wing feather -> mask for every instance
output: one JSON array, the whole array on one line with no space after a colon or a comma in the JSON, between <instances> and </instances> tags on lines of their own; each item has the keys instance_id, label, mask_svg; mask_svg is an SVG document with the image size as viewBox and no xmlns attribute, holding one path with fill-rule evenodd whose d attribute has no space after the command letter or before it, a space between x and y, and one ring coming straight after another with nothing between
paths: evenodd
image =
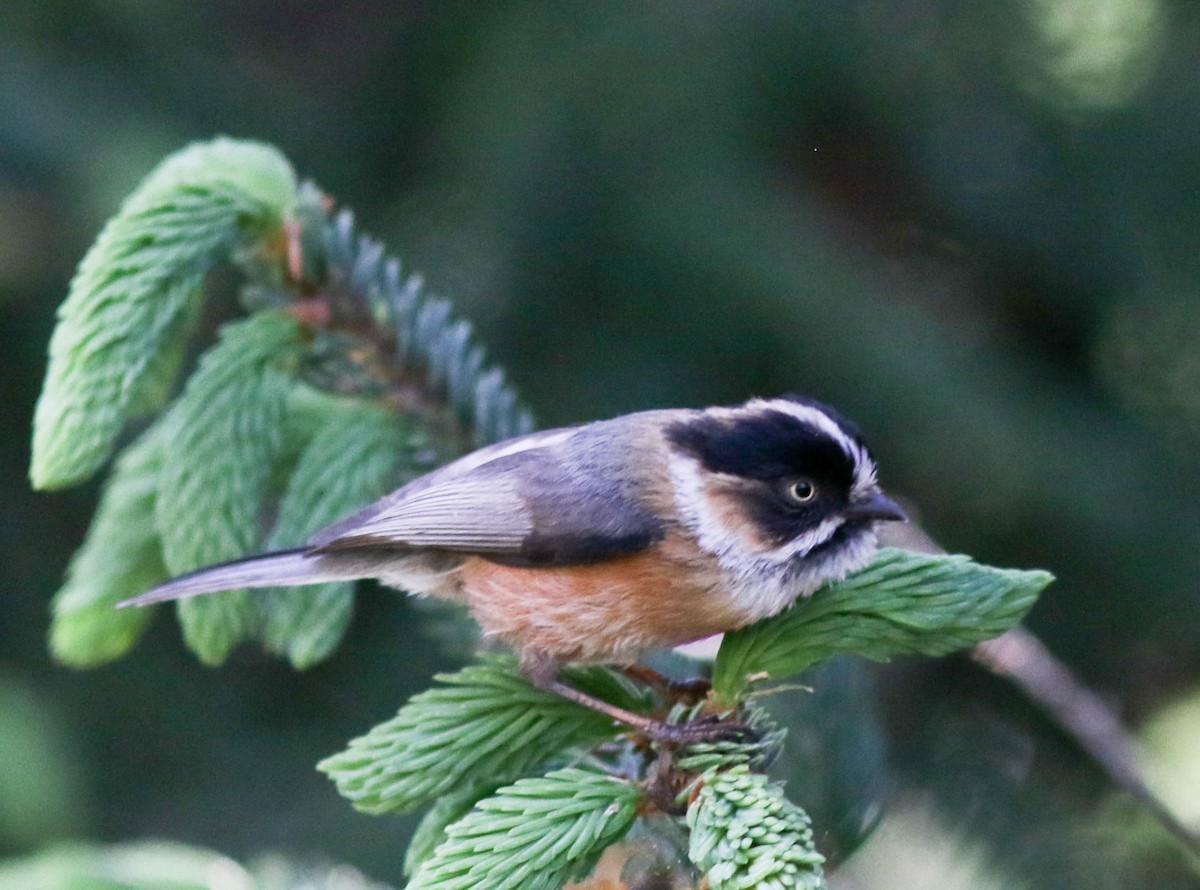
<instances>
[{"instance_id":1,"label":"wing feather","mask_svg":"<svg viewBox=\"0 0 1200 890\"><path fill-rule=\"evenodd\" d=\"M627 419L537 433L481 449L412 482L355 514L330 526L309 540L311 554L362 548L425 548L475 554L516 564L567 565L589 563L641 550L663 537L664 525L635 495L645 483L641 475L629 474L627 448L615 448L607 426Z\"/></svg>"},{"instance_id":2,"label":"wing feather","mask_svg":"<svg viewBox=\"0 0 1200 890\"><path fill-rule=\"evenodd\" d=\"M341 534L319 545L320 551L369 546L400 546L427 547L468 552L517 553L532 531L531 516L511 479L470 471L464 476L421 489L410 497L393 503L355 525L341 530Z\"/></svg>"},{"instance_id":3,"label":"wing feather","mask_svg":"<svg viewBox=\"0 0 1200 890\"><path fill-rule=\"evenodd\" d=\"M364 509L320 531L308 541L313 550L331 550L375 546L409 546L516 555L532 531L534 522L510 475L494 472L496 462L537 449L554 447L573 435L576 427L534 433L481 449L415 480Z\"/></svg>"}]
</instances>

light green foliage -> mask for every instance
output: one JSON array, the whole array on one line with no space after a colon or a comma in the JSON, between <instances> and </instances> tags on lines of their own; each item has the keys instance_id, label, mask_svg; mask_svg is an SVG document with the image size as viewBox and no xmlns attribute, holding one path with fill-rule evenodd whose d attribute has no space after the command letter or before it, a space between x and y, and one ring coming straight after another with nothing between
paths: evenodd
<instances>
[{"instance_id":1,"label":"light green foliage","mask_svg":"<svg viewBox=\"0 0 1200 890\"><path fill-rule=\"evenodd\" d=\"M64 845L52 848L32 857L0 866L0 886L30 890L193 890L209 890L212 886L207 877L219 867L230 890L255 890L250 876L236 864L214 853L170 843L151 842L102 848L83 845Z\"/></svg>"},{"instance_id":2,"label":"light green foliage","mask_svg":"<svg viewBox=\"0 0 1200 890\"><path fill-rule=\"evenodd\" d=\"M315 187L298 188L289 164L273 147L222 138L188 147L165 160L130 196L81 262L52 339L50 365L36 413L30 476L37 487L61 487L85 480L107 459L127 418L157 410L171 390L201 304L204 277L217 263L234 262L246 273L240 296L251 317L227 326L160 425L162 467L153 474L136 454L118 475L56 606L52 645L60 660L82 666L110 661L128 649L149 615L144 609L111 610L112 600L138 593L162 577L243 556L263 546L296 546L311 532L383 494L395 481L429 466L429 454L448 456L469 440L485 444L532 428L530 415L446 299L430 297L376 242L358 233L348 212L335 215ZM234 591L186 600L177 606L187 644L208 664L220 663L239 640L256 635L299 668L324 659L339 642L351 617L352 586L342 583L255 595ZM284 249L293 233L301 246L302 282L284 274ZM306 301L295 317L272 309L296 300ZM403 410L395 410L393 385L403 387ZM431 431L440 437L433 448L423 447Z\"/></svg>"},{"instance_id":3,"label":"light green foliage","mask_svg":"<svg viewBox=\"0 0 1200 890\"><path fill-rule=\"evenodd\" d=\"M822 866L824 859L815 849L808 815L784 797L781 786L743 766L736 766L722 772L709 772L687 812L687 824L690 830L689 858L706 873L711 890L818 890L825 887Z\"/></svg>"},{"instance_id":4,"label":"light green foliage","mask_svg":"<svg viewBox=\"0 0 1200 890\"><path fill-rule=\"evenodd\" d=\"M501 783L492 782L485 785L470 786L464 791L449 793L438 798L425 813L409 841L404 860L404 876L411 878L424 862L426 862L446 837L446 829L466 815L481 798L492 796Z\"/></svg>"},{"instance_id":5,"label":"light green foliage","mask_svg":"<svg viewBox=\"0 0 1200 890\"><path fill-rule=\"evenodd\" d=\"M164 459L155 509L166 567L174 574L246 555L259 545L259 516L271 470L282 445L284 410L291 378L276 366L292 359L300 332L296 320L283 312L265 312L223 327L219 343L205 355L183 394L164 419ZM179 601L179 614L187 643L205 663L219 664L238 641L248 636L256 624L257 612L244 589Z\"/></svg>"},{"instance_id":6,"label":"light green foliage","mask_svg":"<svg viewBox=\"0 0 1200 890\"><path fill-rule=\"evenodd\" d=\"M480 801L466 816L446 829L447 838L416 873L409 890L465 890L483 887L493 890L558 890L566 880L589 871L605 847L622 837L632 824L641 793L635 786L607 774L569 767L540 777L523 779Z\"/></svg>"},{"instance_id":7,"label":"light green foliage","mask_svg":"<svg viewBox=\"0 0 1200 890\"><path fill-rule=\"evenodd\" d=\"M218 138L169 157L128 200L80 264L54 334L46 385L36 411L31 477L37 487L65 486L87 478L107 459L128 417L157 409L171 390L197 314L205 275L218 261L236 261L247 274L241 301L253 314L225 325L170 411L118 459L85 543L55 601L51 645L59 660L76 665L102 664L129 649L149 612L111 606L170 575L255 552L299 546L315 531L382 495L434 451L445 455L527 431L533 423L500 369L488 366L468 324L356 230L350 213L332 214L314 188L298 193L289 164L270 147ZM841 651L882 659L905 653L940 655L996 636L1017 622L1051 578L1047 573L995 570L966 559L884 550L867 569L796 604L782 615L727 635L715 664L713 700L668 707L670 721L725 708L758 732L756 740L699 743L671 756L607 718L530 684L511 658L494 657L444 676L395 715L319 765L357 809L377 814L431 805L405 861L414 888L555 888L591 867L605 847L625 835L641 806L672 820L686 797L670 802L679 786L704 776L686 815L691 861L707 872L711 888L822 888L822 857L814 851L808 817L761 774L780 752L784 733L747 699L756 680L777 682ZM301 668L325 658L342 638L353 608L349 582L301 588L226 592L183 600L178 609L186 640L205 663L220 663L238 641L254 636ZM662 703L606 667L564 670L572 686L638 714ZM280 250L286 216L302 248L302 282L282 275ZM80 886L91 886L90 861L66 855L45 861ZM292 871L285 868L269 881L239 870L237 887L288 887ZM125 882L129 887L159 887L154 868ZM604 764L623 777L574 766L538 775L568 763ZM20 875L34 888L43 872L36 863ZM138 853L111 863L157 862ZM271 309L297 299L293 313Z\"/></svg>"},{"instance_id":8,"label":"light green foliage","mask_svg":"<svg viewBox=\"0 0 1200 890\"><path fill-rule=\"evenodd\" d=\"M563 853L566 842L529 799L503 788L447 827L491 782L532 772L558 753L614 740L616 728L608 721L528 685L509 662L493 660L439 679L444 685L414 697L397 716L321 764L356 807L372 813L406 809L435 800L409 852L409 869L417 868L412 887L474 887L487 875L487 886L560 886L573 861ZM731 707L738 703L756 673L776 680L843 650L877 658L908 652L941 654L996 635L1017 621L1051 577L1045 573L1004 571L975 564L965 557L933 557L887 550L865 571L755 628L728 636L717 662L717 691ZM722 741L694 744L676 756L675 767L704 775L703 785L687 814L691 861L706 871L713 890L756 887L823 888L822 858L815 850L808 817L761 774L782 747L783 735L762 710L741 700L740 718L760 732L754 742ZM609 683L608 698L622 704L623 688L614 673L605 671L591 677ZM584 671L570 677L576 687L588 684ZM571 813L570 805L556 801L553 813Z\"/></svg>"},{"instance_id":9,"label":"light green foliage","mask_svg":"<svg viewBox=\"0 0 1200 890\"><path fill-rule=\"evenodd\" d=\"M114 609L115 602L142 592L167 575L154 518L156 497L163 456L161 427L155 425L121 454L106 484L85 541L69 565L66 582L54 598L50 640L51 651L60 662L77 667L92 667L120 657L136 642L154 609Z\"/></svg>"},{"instance_id":10,"label":"light green foliage","mask_svg":"<svg viewBox=\"0 0 1200 890\"><path fill-rule=\"evenodd\" d=\"M439 685L412 698L395 717L351 742L348 749L321 762L317 767L328 774L357 809L373 813L413 809L449 792L484 783L509 780L526 774L567 748L594 744L613 736L613 723L607 718L530 684L508 659L492 658L454 673L436 676ZM605 669L591 668L571 671L572 682L591 691L626 689ZM637 705L627 697L614 703Z\"/></svg>"},{"instance_id":11,"label":"light green foliage","mask_svg":"<svg viewBox=\"0 0 1200 890\"><path fill-rule=\"evenodd\" d=\"M167 841L147 841L107 846L76 844L55 846L26 859L0 864L0 886L8 890L318 890L389 890L386 886L369 880L349 866L317 862L295 862L276 855L266 855L246 867L217 852Z\"/></svg>"},{"instance_id":12,"label":"light green foliage","mask_svg":"<svg viewBox=\"0 0 1200 890\"><path fill-rule=\"evenodd\" d=\"M878 661L902 654L943 655L1000 635L1018 622L1053 578L1048 572L1002 569L981 565L962 555L929 555L891 548L881 550L867 568L798 602L782 614L726 635L714 666L714 690L721 701L733 703L755 678L777 681L798 672L838 652L853 652Z\"/></svg>"},{"instance_id":13,"label":"light green foliage","mask_svg":"<svg viewBox=\"0 0 1200 890\"><path fill-rule=\"evenodd\" d=\"M279 230L283 215L294 200L295 186L291 165L274 149L257 143L220 139L191 146L167 158L126 201L118 214L109 221L78 267L52 338L46 380L35 414L31 480L36 488L58 488L84 481L106 460L127 417L159 405L177 371L183 347L198 308L204 277L215 262L241 247L263 242Z\"/></svg>"},{"instance_id":14,"label":"light green foliage","mask_svg":"<svg viewBox=\"0 0 1200 890\"><path fill-rule=\"evenodd\" d=\"M396 467L406 450L395 415L375 405L339 400L326 407L323 427L310 439L288 481L266 550L282 549L303 544L313 532L386 493L394 480ZM304 668L323 660L336 646L352 618L354 582L332 582L304 587L273 589L257 596L264 614L263 641L269 650L286 655L296 668Z\"/></svg>"}]
</instances>

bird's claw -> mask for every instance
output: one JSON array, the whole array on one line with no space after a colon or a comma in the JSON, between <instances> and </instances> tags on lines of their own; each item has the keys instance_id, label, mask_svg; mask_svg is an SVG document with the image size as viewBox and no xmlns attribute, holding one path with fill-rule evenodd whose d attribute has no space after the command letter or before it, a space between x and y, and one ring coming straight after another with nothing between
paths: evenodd
<instances>
[{"instance_id":1,"label":"bird's claw","mask_svg":"<svg viewBox=\"0 0 1200 890\"><path fill-rule=\"evenodd\" d=\"M758 740L758 733L744 723L710 715L699 719L680 724L660 723L646 730L646 734L655 742L680 746L701 743L727 742L742 743L752 743Z\"/></svg>"}]
</instances>

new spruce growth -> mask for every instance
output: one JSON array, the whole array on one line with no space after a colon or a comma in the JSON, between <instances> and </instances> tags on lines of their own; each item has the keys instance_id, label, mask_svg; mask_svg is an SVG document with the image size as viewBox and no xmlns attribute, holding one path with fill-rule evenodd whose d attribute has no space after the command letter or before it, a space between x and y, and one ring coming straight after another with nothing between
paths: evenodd
<instances>
[{"instance_id":1,"label":"new spruce growth","mask_svg":"<svg viewBox=\"0 0 1200 890\"><path fill-rule=\"evenodd\" d=\"M742 765L735 765L726 770L707 773L687 813L687 824L690 830L689 858L707 875L711 890L814 890L825 886L822 867L825 858L815 850L810 821L806 813L785 798L781 787Z\"/></svg>"},{"instance_id":2,"label":"new spruce growth","mask_svg":"<svg viewBox=\"0 0 1200 890\"><path fill-rule=\"evenodd\" d=\"M447 301L427 295L419 278L404 275L376 242L357 234L350 213L334 213L315 187L299 185L286 159L269 146L224 138L191 146L166 159L128 199L83 259L59 313L44 387L35 413L31 478L37 488L61 487L88 480L119 445L128 425L167 407L116 460L90 531L53 606L52 650L63 663L86 667L119 657L133 645L150 616L146 610L115 610L112 605L167 577L264 548L301 545L309 532L387 492L463 449L530 430L533 422L499 369L488 366L467 322L455 318ZM176 604L186 642L204 662L218 665L241 640L255 639L304 668L333 652L350 619L352 598L348 585L323 585L254 596L237 590ZM204 278L216 266L233 264L244 274L240 300L249 315L225 324L179 392L176 379L202 304Z\"/></svg>"},{"instance_id":3,"label":"new spruce growth","mask_svg":"<svg viewBox=\"0 0 1200 890\"><path fill-rule=\"evenodd\" d=\"M462 451L529 431L531 417L446 299L432 297L311 185L299 185L289 163L270 146L226 138L187 147L161 163L106 225L73 279L52 340L45 387L36 410L30 479L40 489L85 482L117 452L92 525L55 600L50 648L66 665L91 666L122 656L143 630L150 610L112 608L167 576L262 549L296 546L319 528ZM941 655L998 635L1018 622L1051 578L1047 573L992 569L960 556L937 557L884 549L866 569L803 600L781 615L726 636L717 658L709 695L661 684L645 686L603 666L571 669L565 679L579 688L634 713L727 726L729 737L682 747L659 744L529 683L506 656L490 656L447 676L320 766L355 807L373 814L429 807L405 862L414 888L556 888L583 874L636 824L670 824L687 835L686 854L715 890L749 887L820 888L825 881L808 816L764 773L785 749L785 731L774 726L756 701L786 680L839 652L880 660L903 654ZM177 604L187 643L205 663L217 664L247 638L305 668L333 652L352 617L352 587L345 582L259 592L233 591ZM225 323L181 387L176 378L190 350L207 276L219 264L241 270L244 317Z\"/></svg>"}]
</instances>

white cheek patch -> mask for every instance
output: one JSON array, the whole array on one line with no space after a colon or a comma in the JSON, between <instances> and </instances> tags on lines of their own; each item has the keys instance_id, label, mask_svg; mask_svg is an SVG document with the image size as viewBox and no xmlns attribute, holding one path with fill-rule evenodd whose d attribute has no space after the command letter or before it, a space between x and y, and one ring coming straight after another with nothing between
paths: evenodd
<instances>
[{"instance_id":1,"label":"white cheek patch","mask_svg":"<svg viewBox=\"0 0 1200 890\"><path fill-rule=\"evenodd\" d=\"M702 549L716 556L724 567L729 555L745 548L745 544L738 532L721 521L713 512L702 480L704 472L696 459L674 454L670 459L669 468L675 494L676 506L685 524L695 534Z\"/></svg>"},{"instance_id":2,"label":"white cheek patch","mask_svg":"<svg viewBox=\"0 0 1200 890\"><path fill-rule=\"evenodd\" d=\"M828 519L783 545L764 551L751 548L742 533L723 522L714 512L702 481L703 471L696 459L676 455L671 458L670 471L675 490L677 507L686 526L694 532L701 548L715 556L726 575L729 594L742 610L747 623L778 613L800 597L809 595L825 581L840 577L865 563L875 546L873 537L865 534L827 558L815 558L813 565L805 565L802 559L815 548L831 539L843 522L840 518Z\"/></svg>"}]
</instances>

